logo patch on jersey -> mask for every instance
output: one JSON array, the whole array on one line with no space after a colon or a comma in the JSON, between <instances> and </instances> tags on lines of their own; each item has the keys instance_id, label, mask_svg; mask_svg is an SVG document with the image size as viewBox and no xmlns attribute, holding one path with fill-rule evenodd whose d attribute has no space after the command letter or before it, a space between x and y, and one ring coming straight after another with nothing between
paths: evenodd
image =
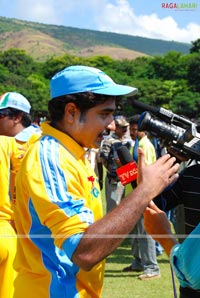
<instances>
[{"instance_id":1,"label":"logo patch on jersey","mask_svg":"<svg viewBox=\"0 0 200 298\"><path fill-rule=\"evenodd\" d=\"M88 181L91 182L92 186L91 184L91 194L96 198L97 198L100 192L99 191L94 185L95 179L93 176L91 176L87 177Z\"/></svg>"}]
</instances>

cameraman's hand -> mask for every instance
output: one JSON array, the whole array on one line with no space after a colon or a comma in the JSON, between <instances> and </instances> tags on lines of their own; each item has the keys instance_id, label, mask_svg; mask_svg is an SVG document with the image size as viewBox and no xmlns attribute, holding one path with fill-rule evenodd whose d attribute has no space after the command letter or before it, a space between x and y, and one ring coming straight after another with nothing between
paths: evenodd
<instances>
[{"instance_id":1,"label":"cameraman's hand","mask_svg":"<svg viewBox=\"0 0 200 298\"><path fill-rule=\"evenodd\" d=\"M148 189L148 197L151 197L152 199L162 192L167 186L176 181L179 176L177 172L179 168L179 164L174 162L176 161L175 157L172 157L168 154L166 154L161 157L152 164L148 165L145 165L145 157L144 153L141 148L138 148L138 177L137 181L138 185L142 184L145 191L146 193Z\"/></svg>"},{"instance_id":2,"label":"cameraman's hand","mask_svg":"<svg viewBox=\"0 0 200 298\"><path fill-rule=\"evenodd\" d=\"M159 242L164 248L168 255L169 255L172 247L177 243L171 232L171 227L170 222L169 222L165 213L157 207L153 201L151 201L149 205L146 209L143 214L144 218L144 223L145 231L149 234L151 235L154 240Z\"/></svg>"},{"instance_id":3,"label":"cameraman's hand","mask_svg":"<svg viewBox=\"0 0 200 298\"><path fill-rule=\"evenodd\" d=\"M146 232L148 233L152 236L154 240L158 241L160 240L159 237L161 235L167 235L172 234L171 231L171 227L165 212L158 208L152 200L149 204L149 205L145 210L143 214L144 218L144 224Z\"/></svg>"}]
</instances>

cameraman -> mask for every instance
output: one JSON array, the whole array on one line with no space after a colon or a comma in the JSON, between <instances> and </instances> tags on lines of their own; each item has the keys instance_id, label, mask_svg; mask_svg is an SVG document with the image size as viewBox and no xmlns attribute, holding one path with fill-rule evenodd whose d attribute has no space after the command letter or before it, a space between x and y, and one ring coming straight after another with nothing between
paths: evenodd
<instances>
[{"instance_id":1,"label":"cameraman","mask_svg":"<svg viewBox=\"0 0 200 298\"><path fill-rule=\"evenodd\" d=\"M178 206L183 205L185 219L184 223L185 227L185 235L178 235L184 238L195 230L200 221L200 163L195 159L199 159L199 150L197 150L200 138L199 136L197 127L189 120L162 108L156 108L143 104L138 104L135 100L135 104L156 114L158 118L167 120L167 122L161 121L153 117L148 113L143 113L139 123L139 130L143 130L145 129L162 140L163 145L166 146L168 151L177 158L180 162L187 161L182 170L177 181L165 190L161 195L154 199L154 203L162 210L166 212ZM186 283L181 283L180 290L180 298L193 298L200 297L200 288L193 288ZM151 233L155 234L158 230L155 225L151 232ZM183 257L181 261L185 261Z\"/></svg>"}]
</instances>

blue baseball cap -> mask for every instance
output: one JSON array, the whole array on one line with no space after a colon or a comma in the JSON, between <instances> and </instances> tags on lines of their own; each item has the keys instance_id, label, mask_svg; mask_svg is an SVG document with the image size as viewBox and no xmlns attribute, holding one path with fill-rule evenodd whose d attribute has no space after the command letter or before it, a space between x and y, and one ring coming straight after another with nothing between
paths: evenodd
<instances>
[{"instance_id":1,"label":"blue baseball cap","mask_svg":"<svg viewBox=\"0 0 200 298\"><path fill-rule=\"evenodd\" d=\"M129 96L136 94L138 90L137 88L123 85L116 84L111 78L102 71L97 68L79 65L74 65L76 66L71 66L64 69L53 76L50 82L50 95L51 99L61 96L71 94L79 93L88 91L97 94L107 95L114 96L120 96L124 95Z\"/></svg>"},{"instance_id":2,"label":"blue baseball cap","mask_svg":"<svg viewBox=\"0 0 200 298\"><path fill-rule=\"evenodd\" d=\"M24 112L29 113L31 108L31 106L29 102L24 96L19 93L15 92L9 92L2 94L0 97L0 110L8 108L12 108L17 109Z\"/></svg>"}]
</instances>

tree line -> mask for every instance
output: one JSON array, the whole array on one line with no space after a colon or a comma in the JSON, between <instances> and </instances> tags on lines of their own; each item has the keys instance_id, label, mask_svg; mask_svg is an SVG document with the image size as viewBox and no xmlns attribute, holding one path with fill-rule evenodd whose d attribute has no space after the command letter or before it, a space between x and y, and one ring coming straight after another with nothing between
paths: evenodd
<instances>
[{"instance_id":1,"label":"tree line","mask_svg":"<svg viewBox=\"0 0 200 298\"><path fill-rule=\"evenodd\" d=\"M175 113L194 119L200 119L200 38L192 43L192 46L189 54L181 54L180 52L170 51L166 54L162 56L154 56L140 57L133 60L125 59L121 61L113 59L107 56L98 56L86 58L68 55L68 54L58 57L52 57L44 62L36 62L22 50L13 48L0 53L0 94L10 91L15 91L23 94L30 102L32 106L32 113L33 117L37 115L47 115L47 104L50 97L49 92L49 81L54 74L64 68L71 65L80 64L99 68L104 71L113 78L116 83L129 85L137 87L140 92L133 98L156 107L163 107L171 110ZM136 111L130 104L119 105L120 113L129 116Z\"/></svg>"}]
</instances>

